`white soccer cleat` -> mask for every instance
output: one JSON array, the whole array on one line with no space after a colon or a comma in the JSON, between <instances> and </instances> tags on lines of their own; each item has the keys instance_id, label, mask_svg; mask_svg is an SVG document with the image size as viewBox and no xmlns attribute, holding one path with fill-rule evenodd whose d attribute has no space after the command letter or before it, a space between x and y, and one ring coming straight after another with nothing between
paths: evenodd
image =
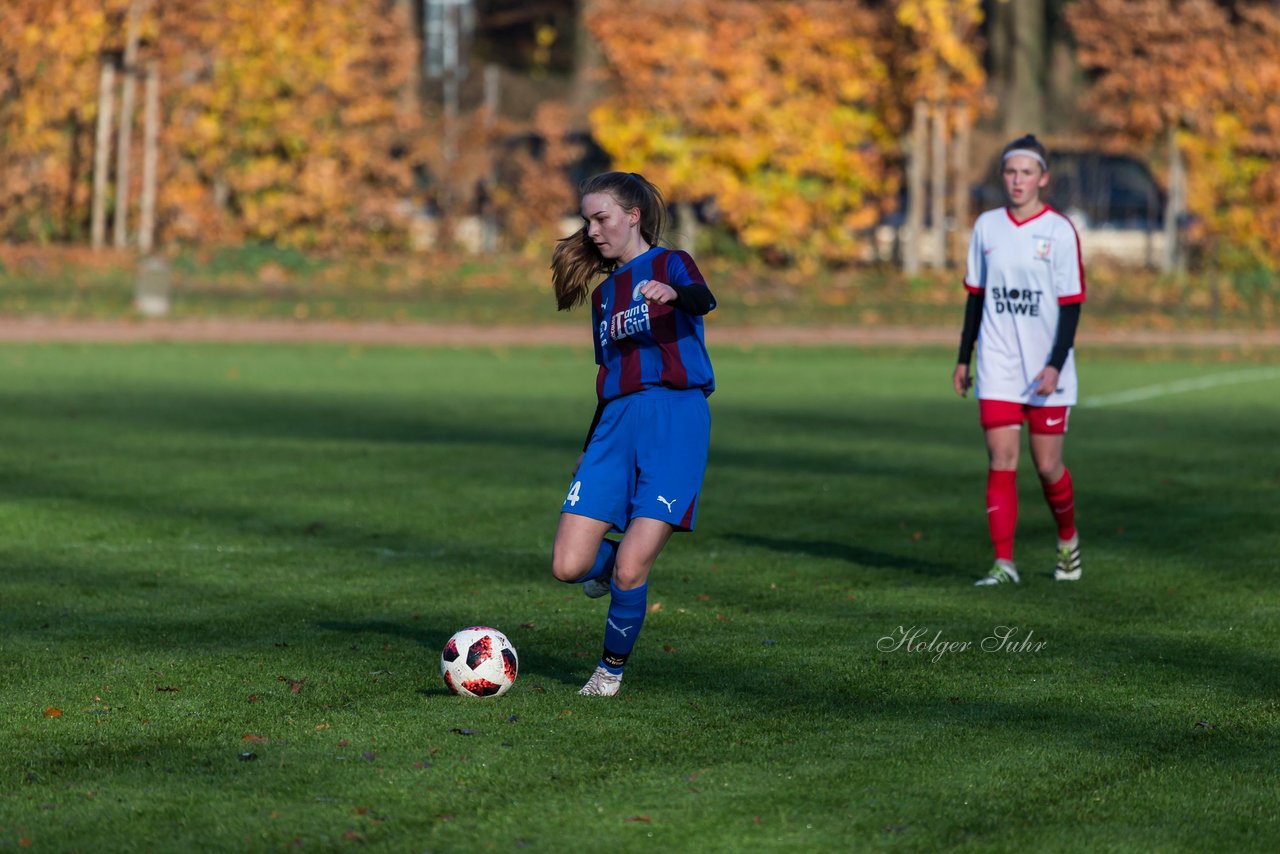
<instances>
[{"instance_id":1,"label":"white soccer cleat","mask_svg":"<svg viewBox=\"0 0 1280 854\"><path fill-rule=\"evenodd\" d=\"M1065 545L1060 544L1057 553L1057 561L1054 573L1055 581L1076 581L1080 579L1082 574L1082 566L1078 538Z\"/></svg>"},{"instance_id":2,"label":"white soccer cleat","mask_svg":"<svg viewBox=\"0 0 1280 854\"><path fill-rule=\"evenodd\" d=\"M592 599L600 598L610 593L610 576L603 577L589 580L582 584L582 589L585 596Z\"/></svg>"},{"instance_id":3,"label":"white soccer cleat","mask_svg":"<svg viewBox=\"0 0 1280 854\"><path fill-rule=\"evenodd\" d=\"M1009 561L997 560L987 575L975 582L975 586L992 586L1005 583L1019 583L1020 579L1014 564Z\"/></svg>"},{"instance_id":4,"label":"white soccer cleat","mask_svg":"<svg viewBox=\"0 0 1280 854\"><path fill-rule=\"evenodd\" d=\"M622 675L611 673L602 666L598 666L589 680L578 693L585 696L614 696L619 692Z\"/></svg>"}]
</instances>

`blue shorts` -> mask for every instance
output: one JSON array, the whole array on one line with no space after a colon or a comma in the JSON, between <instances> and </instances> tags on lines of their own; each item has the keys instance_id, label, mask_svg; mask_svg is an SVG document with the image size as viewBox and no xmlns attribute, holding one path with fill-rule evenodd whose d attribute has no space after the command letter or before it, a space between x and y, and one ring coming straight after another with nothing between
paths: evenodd
<instances>
[{"instance_id":1,"label":"blue shorts","mask_svg":"<svg viewBox=\"0 0 1280 854\"><path fill-rule=\"evenodd\" d=\"M706 398L701 390L677 390L657 386L608 402L593 434L562 507L561 511L609 522L615 531L624 532L635 517L651 518L670 523L679 531L692 531L707 461L710 432L710 414Z\"/></svg>"}]
</instances>

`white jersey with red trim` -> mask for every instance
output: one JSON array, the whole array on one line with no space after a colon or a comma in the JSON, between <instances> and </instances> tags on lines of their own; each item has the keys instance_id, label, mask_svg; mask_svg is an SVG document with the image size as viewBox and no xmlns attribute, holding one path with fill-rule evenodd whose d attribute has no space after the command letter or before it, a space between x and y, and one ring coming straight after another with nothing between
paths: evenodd
<instances>
[{"instance_id":1,"label":"white jersey with red trim","mask_svg":"<svg viewBox=\"0 0 1280 854\"><path fill-rule=\"evenodd\" d=\"M1046 406L1071 406L1077 402L1077 380L1073 351L1069 352L1059 377L1057 390L1049 396L1034 395L1035 376L1048 364L1056 338L1060 306L1085 300L1085 280L1078 235L1069 218L1048 207L1025 221L1016 221L1007 207L981 213L975 223L969 249L965 288L971 293L984 293L983 312L977 340L976 397Z\"/></svg>"}]
</instances>

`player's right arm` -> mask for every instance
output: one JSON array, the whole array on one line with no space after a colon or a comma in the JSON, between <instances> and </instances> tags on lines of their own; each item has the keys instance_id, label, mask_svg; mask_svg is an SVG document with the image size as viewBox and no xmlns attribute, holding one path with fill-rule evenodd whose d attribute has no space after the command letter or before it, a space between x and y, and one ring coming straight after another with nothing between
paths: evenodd
<instances>
[{"instance_id":1,"label":"player's right arm","mask_svg":"<svg viewBox=\"0 0 1280 854\"><path fill-rule=\"evenodd\" d=\"M967 295L961 338L957 358L957 364L953 372L953 387L958 396L965 397L973 382L969 367L981 322L985 290L985 256L980 231L980 224L975 224L968 252L968 265L964 282Z\"/></svg>"}]
</instances>

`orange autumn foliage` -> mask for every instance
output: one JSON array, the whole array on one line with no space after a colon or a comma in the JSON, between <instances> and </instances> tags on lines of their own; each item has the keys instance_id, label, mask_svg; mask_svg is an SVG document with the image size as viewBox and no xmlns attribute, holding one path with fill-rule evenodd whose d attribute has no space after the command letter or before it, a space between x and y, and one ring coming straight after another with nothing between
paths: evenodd
<instances>
[{"instance_id":1,"label":"orange autumn foliage","mask_svg":"<svg viewBox=\"0 0 1280 854\"><path fill-rule=\"evenodd\" d=\"M615 93L592 112L592 131L623 170L644 172L675 201L713 199L724 221L744 244L800 260L847 261L866 256L872 227L897 200L901 134L913 99L924 94L973 102L984 78L970 37L981 15L978 0L900 0L887 9L869 4L831 0L743 3L730 0L597 0L587 22L603 50Z\"/></svg>"},{"instance_id":2,"label":"orange autumn foliage","mask_svg":"<svg viewBox=\"0 0 1280 854\"><path fill-rule=\"evenodd\" d=\"M1094 77L1085 103L1105 135L1161 153L1166 134L1172 132L1187 163L1189 208L1216 262L1235 267L1264 265L1280 269L1280 60L1280 11L1273 4L1248 0L1215 3L1210 0L1078 0L1067 11L1079 48L1079 61Z\"/></svg>"},{"instance_id":3,"label":"orange autumn foliage","mask_svg":"<svg viewBox=\"0 0 1280 854\"><path fill-rule=\"evenodd\" d=\"M161 75L163 120L160 143L160 227L165 238L191 241L256 240L309 248L353 248L403 240L399 203L411 187L414 148L421 145L421 117L398 97L416 62L412 21L402 20L406 5L366 0L169 0L144 5L140 67L154 63ZM0 232L9 236L74 239L86 231L100 68L105 56L122 52L128 0L7 0L0 9Z\"/></svg>"}]
</instances>

